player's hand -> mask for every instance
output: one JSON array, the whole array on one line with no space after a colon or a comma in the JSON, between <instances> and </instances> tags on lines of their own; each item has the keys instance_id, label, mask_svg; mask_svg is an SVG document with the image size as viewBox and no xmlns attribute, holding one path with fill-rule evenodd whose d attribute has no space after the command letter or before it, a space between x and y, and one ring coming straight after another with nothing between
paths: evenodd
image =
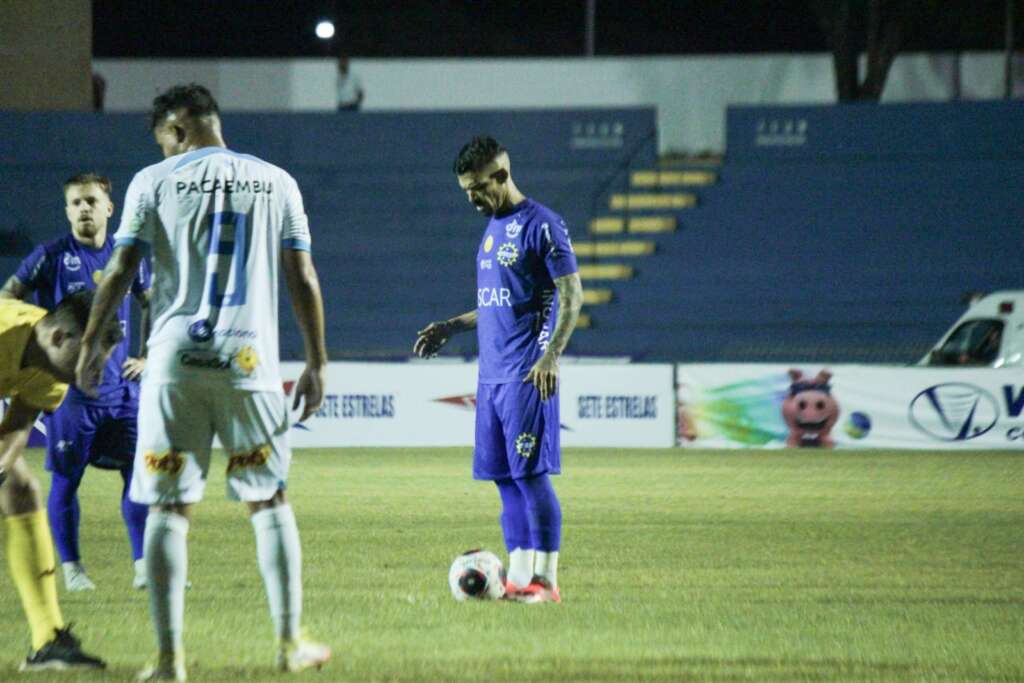
<instances>
[{"instance_id":1,"label":"player's hand","mask_svg":"<svg viewBox=\"0 0 1024 683\"><path fill-rule=\"evenodd\" d=\"M545 353L533 366L523 380L524 383L530 383L534 384L540 393L541 399L546 401L550 397L554 396L557 390L559 368L556 360Z\"/></svg>"},{"instance_id":2,"label":"player's hand","mask_svg":"<svg viewBox=\"0 0 1024 683\"><path fill-rule=\"evenodd\" d=\"M98 387L102 379L105 356L99 342L82 340L75 372L75 384L85 394L95 399L98 395Z\"/></svg>"},{"instance_id":3,"label":"player's hand","mask_svg":"<svg viewBox=\"0 0 1024 683\"><path fill-rule=\"evenodd\" d=\"M297 411L301 399L304 405L302 415L298 421L304 421L319 410L324 398L325 374L324 366L312 367L307 364L295 386L295 391L292 409Z\"/></svg>"},{"instance_id":4,"label":"player's hand","mask_svg":"<svg viewBox=\"0 0 1024 683\"><path fill-rule=\"evenodd\" d=\"M138 358L128 357L122 365L122 377L130 381L138 381L145 367L146 362L145 358Z\"/></svg>"},{"instance_id":5,"label":"player's hand","mask_svg":"<svg viewBox=\"0 0 1024 683\"><path fill-rule=\"evenodd\" d=\"M451 333L451 327L447 321L433 322L423 329L417 332L417 339L414 345L413 350L414 354L421 358L429 358L435 356L442 347L446 344L450 337Z\"/></svg>"}]
</instances>

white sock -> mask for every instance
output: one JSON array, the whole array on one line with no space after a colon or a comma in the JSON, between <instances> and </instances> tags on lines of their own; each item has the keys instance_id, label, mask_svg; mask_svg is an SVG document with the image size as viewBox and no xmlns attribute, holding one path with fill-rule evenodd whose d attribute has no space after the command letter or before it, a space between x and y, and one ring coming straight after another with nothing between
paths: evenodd
<instances>
[{"instance_id":1,"label":"white sock","mask_svg":"<svg viewBox=\"0 0 1024 683\"><path fill-rule=\"evenodd\" d=\"M282 505L262 510L251 515L256 538L258 564L264 580L271 614L278 638L288 640L298 638L301 618L302 597L301 574L301 549L298 531L293 512L289 505Z\"/></svg>"},{"instance_id":2,"label":"white sock","mask_svg":"<svg viewBox=\"0 0 1024 683\"><path fill-rule=\"evenodd\" d=\"M552 588L558 588L557 575L557 570L559 551L546 552L537 550L535 554L534 573L545 579L551 584Z\"/></svg>"},{"instance_id":3,"label":"white sock","mask_svg":"<svg viewBox=\"0 0 1024 683\"><path fill-rule=\"evenodd\" d=\"M84 572L84 566L78 561L71 561L67 562L62 562L62 569L66 579L72 574L80 572Z\"/></svg>"},{"instance_id":4,"label":"white sock","mask_svg":"<svg viewBox=\"0 0 1024 683\"><path fill-rule=\"evenodd\" d=\"M178 514L169 512L150 512L147 518L144 539L144 557L148 579L151 614L161 654L173 653L182 649L185 589L187 578L187 535L190 521Z\"/></svg>"},{"instance_id":5,"label":"white sock","mask_svg":"<svg viewBox=\"0 0 1024 683\"><path fill-rule=\"evenodd\" d=\"M516 548L509 552L509 563L507 573L508 580L521 588L526 587L530 582L533 576L534 558L535 553L533 549Z\"/></svg>"}]
</instances>

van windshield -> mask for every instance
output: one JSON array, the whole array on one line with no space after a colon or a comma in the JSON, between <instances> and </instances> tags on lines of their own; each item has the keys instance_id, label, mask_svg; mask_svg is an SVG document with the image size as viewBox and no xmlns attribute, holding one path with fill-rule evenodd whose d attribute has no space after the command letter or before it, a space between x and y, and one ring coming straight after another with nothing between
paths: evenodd
<instances>
[{"instance_id":1,"label":"van windshield","mask_svg":"<svg viewBox=\"0 0 1024 683\"><path fill-rule=\"evenodd\" d=\"M993 319L976 319L966 321L956 328L940 349L933 351L928 365L937 365L990 366L998 358L1004 325L1004 321Z\"/></svg>"}]
</instances>

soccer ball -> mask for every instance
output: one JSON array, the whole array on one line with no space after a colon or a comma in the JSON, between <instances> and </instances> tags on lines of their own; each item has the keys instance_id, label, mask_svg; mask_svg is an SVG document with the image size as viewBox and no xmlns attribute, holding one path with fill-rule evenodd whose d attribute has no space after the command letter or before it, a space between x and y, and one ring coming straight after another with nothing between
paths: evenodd
<instances>
[{"instance_id":1,"label":"soccer ball","mask_svg":"<svg viewBox=\"0 0 1024 683\"><path fill-rule=\"evenodd\" d=\"M480 549L468 550L454 559L449 572L449 585L454 598L458 601L465 601L470 599L483 600L495 600L504 596L506 572L500 559L492 552Z\"/></svg>"}]
</instances>

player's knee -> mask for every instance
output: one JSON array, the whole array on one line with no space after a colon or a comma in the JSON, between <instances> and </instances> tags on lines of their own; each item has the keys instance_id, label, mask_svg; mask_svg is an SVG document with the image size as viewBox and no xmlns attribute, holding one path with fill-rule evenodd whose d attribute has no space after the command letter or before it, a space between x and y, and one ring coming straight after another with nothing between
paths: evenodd
<instances>
[{"instance_id":1,"label":"player's knee","mask_svg":"<svg viewBox=\"0 0 1024 683\"><path fill-rule=\"evenodd\" d=\"M278 489L272 497L263 501L250 501L246 503L251 515L263 510L268 509L287 504L287 497L284 489Z\"/></svg>"},{"instance_id":2,"label":"player's knee","mask_svg":"<svg viewBox=\"0 0 1024 683\"><path fill-rule=\"evenodd\" d=\"M15 468L10 474L0 491L0 501L2 501L4 513L9 515L24 514L38 510L41 504L41 487L37 479L29 473Z\"/></svg>"}]
</instances>

